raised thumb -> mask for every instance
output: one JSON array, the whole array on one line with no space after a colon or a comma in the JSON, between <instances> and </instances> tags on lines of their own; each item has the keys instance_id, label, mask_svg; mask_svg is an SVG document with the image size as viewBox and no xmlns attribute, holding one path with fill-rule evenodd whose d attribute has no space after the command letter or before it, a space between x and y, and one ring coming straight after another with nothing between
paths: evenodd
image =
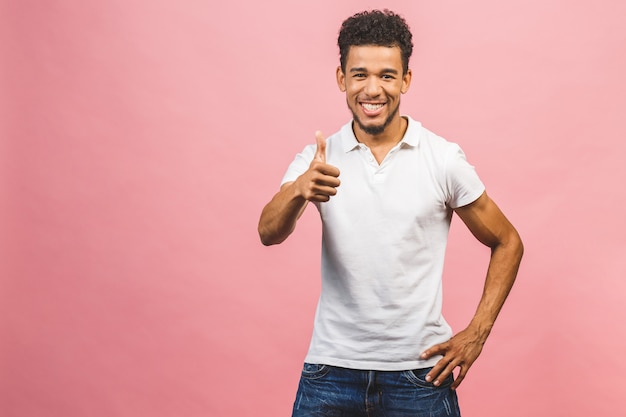
<instances>
[{"instance_id":1,"label":"raised thumb","mask_svg":"<svg viewBox=\"0 0 626 417\"><path fill-rule=\"evenodd\" d=\"M315 134L317 147L314 158L321 161L322 162L326 163L326 140L324 136L321 131L316 131Z\"/></svg>"}]
</instances>

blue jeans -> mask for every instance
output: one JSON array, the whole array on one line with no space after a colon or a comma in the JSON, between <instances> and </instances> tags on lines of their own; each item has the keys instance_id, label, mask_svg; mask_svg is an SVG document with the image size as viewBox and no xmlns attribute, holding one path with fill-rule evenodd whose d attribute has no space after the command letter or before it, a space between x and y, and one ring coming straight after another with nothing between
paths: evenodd
<instances>
[{"instance_id":1,"label":"blue jeans","mask_svg":"<svg viewBox=\"0 0 626 417\"><path fill-rule=\"evenodd\" d=\"M452 375L438 387L425 381L425 377L431 368L405 371L364 371L314 364L305 363L303 369L293 410L292 417L436 417L451 416L460 417L460 412L456 392L449 388L453 381Z\"/></svg>"}]
</instances>

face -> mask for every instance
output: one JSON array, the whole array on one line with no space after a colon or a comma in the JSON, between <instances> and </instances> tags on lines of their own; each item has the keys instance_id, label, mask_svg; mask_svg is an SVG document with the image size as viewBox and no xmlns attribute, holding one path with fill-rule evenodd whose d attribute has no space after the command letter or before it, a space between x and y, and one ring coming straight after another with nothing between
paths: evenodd
<instances>
[{"instance_id":1,"label":"face","mask_svg":"<svg viewBox=\"0 0 626 417\"><path fill-rule=\"evenodd\" d=\"M351 46L347 56L345 74L339 66L337 70L337 82L341 91L345 92L348 106L356 123L355 129L359 129L370 135L379 135L400 120L399 110L400 96L408 90L411 78L411 70L403 74L402 66L401 51L399 47L391 47L369 45L365 46Z\"/></svg>"}]
</instances>

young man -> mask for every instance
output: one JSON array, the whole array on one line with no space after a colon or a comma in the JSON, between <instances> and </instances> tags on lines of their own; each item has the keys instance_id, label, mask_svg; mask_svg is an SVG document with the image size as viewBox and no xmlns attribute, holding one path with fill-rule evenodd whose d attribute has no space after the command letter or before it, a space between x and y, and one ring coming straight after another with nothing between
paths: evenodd
<instances>
[{"instance_id":1,"label":"young man","mask_svg":"<svg viewBox=\"0 0 626 417\"><path fill-rule=\"evenodd\" d=\"M409 90L412 74L408 66L413 47L411 33L403 18L387 10L358 13L343 22L338 41L341 65L336 72L338 88L344 93L353 119L327 140L317 131L316 144L307 146L289 166L279 191L264 208L259 223L259 235L265 246L283 242L293 231L308 202L313 202L320 214L323 227L322 254L322 289L315 319L313 334L294 405L293 416L460 416L455 390L479 355L515 279L524 249L518 233L486 193L484 186L458 146L439 137L422 127L420 123L399 113L400 97ZM477 239L492 249L483 295L467 328L454 335L442 316L442 274L448 230L453 212L459 216ZM456 380L452 372L458 367Z\"/></svg>"}]
</instances>

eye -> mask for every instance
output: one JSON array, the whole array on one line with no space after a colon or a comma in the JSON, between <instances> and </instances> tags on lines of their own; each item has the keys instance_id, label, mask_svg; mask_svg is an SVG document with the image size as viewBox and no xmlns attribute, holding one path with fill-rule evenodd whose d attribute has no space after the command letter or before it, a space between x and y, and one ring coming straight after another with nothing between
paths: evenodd
<instances>
[{"instance_id":1,"label":"eye","mask_svg":"<svg viewBox=\"0 0 626 417\"><path fill-rule=\"evenodd\" d=\"M383 74L381 78L387 80L394 80L395 78L394 76L387 74Z\"/></svg>"},{"instance_id":2,"label":"eye","mask_svg":"<svg viewBox=\"0 0 626 417\"><path fill-rule=\"evenodd\" d=\"M362 73L355 73L354 76L354 78L365 78L366 76L366 74Z\"/></svg>"}]
</instances>

